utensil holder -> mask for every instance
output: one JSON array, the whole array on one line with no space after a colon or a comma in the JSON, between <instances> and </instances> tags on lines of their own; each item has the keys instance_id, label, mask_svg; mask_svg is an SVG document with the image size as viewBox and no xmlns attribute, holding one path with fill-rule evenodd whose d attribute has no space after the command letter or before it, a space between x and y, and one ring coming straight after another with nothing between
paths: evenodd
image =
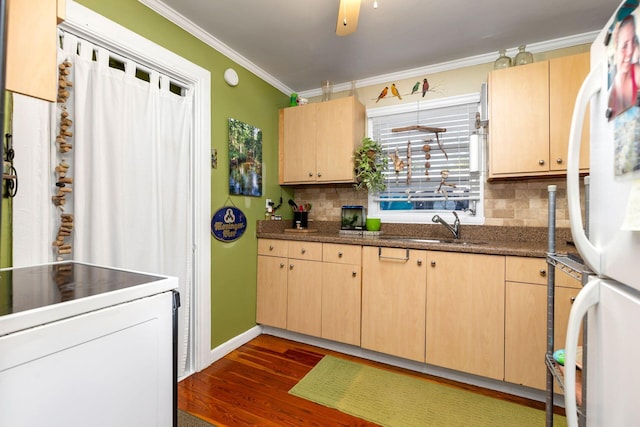
<instances>
[{"instance_id":1,"label":"utensil holder","mask_svg":"<svg viewBox=\"0 0 640 427\"><path fill-rule=\"evenodd\" d=\"M293 228L298 229L306 229L308 226L308 212L294 212L293 224Z\"/></svg>"}]
</instances>

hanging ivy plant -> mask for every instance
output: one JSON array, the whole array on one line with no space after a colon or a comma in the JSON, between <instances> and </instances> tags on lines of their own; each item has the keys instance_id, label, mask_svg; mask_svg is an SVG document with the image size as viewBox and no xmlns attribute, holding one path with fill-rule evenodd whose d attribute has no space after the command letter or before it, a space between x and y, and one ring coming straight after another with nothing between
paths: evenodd
<instances>
[{"instance_id":1,"label":"hanging ivy plant","mask_svg":"<svg viewBox=\"0 0 640 427\"><path fill-rule=\"evenodd\" d=\"M363 138L360 146L355 152L354 160L356 184L354 186L356 190L361 190L366 188L369 192L379 192L386 189L385 177L383 173L387 168L388 158L382 149L382 145L368 137Z\"/></svg>"}]
</instances>

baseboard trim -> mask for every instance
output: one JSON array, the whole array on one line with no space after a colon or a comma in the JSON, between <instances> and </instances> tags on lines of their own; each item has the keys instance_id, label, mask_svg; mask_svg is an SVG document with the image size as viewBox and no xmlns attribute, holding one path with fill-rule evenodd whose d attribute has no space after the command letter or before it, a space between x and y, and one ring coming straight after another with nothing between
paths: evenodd
<instances>
[{"instance_id":1,"label":"baseboard trim","mask_svg":"<svg viewBox=\"0 0 640 427\"><path fill-rule=\"evenodd\" d=\"M261 326L257 325L241 334L234 337L230 340L218 346L211 350L210 364L213 363L222 358L234 350L240 347L263 333Z\"/></svg>"},{"instance_id":2,"label":"baseboard trim","mask_svg":"<svg viewBox=\"0 0 640 427\"><path fill-rule=\"evenodd\" d=\"M211 350L211 363L221 359L229 353L262 334L272 335L278 337L370 360L455 381L505 393L537 401L545 402L546 395L544 391L496 380L464 373L396 357L350 345L272 327L258 325ZM556 394L554 398L554 405L564 407L564 396Z\"/></svg>"},{"instance_id":3,"label":"baseboard trim","mask_svg":"<svg viewBox=\"0 0 640 427\"><path fill-rule=\"evenodd\" d=\"M547 400L545 391L487 378L426 364L384 354L354 346L323 339L267 326L262 326L262 333L311 345L394 366L451 380L513 395L541 402ZM556 394L554 398L554 405L564 407L564 396Z\"/></svg>"}]
</instances>

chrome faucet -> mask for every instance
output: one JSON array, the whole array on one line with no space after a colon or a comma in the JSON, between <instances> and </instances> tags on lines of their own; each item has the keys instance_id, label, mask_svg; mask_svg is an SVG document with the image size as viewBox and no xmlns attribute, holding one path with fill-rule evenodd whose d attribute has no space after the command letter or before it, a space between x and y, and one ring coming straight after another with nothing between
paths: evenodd
<instances>
[{"instance_id":1,"label":"chrome faucet","mask_svg":"<svg viewBox=\"0 0 640 427\"><path fill-rule=\"evenodd\" d=\"M452 211L453 215L455 216L455 220L452 226L448 223L438 215L434 215L431 220L435 223L439 223L446 227L450 232L454 235L455 239L459 239L460 235L459 227L460 225L460 221L458 216L456 212Z\"/></svg>"}]
</instances>

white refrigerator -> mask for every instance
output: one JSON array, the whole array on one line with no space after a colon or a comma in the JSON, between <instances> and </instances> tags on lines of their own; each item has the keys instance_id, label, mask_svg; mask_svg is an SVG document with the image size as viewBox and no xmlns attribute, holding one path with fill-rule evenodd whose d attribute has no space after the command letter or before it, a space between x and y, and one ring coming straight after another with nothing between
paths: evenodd
<instances>
[{"instance_id":1,"label":"white refrigerator","mask_svg":"<svg viewBox=\"0 0 640 427\"><path fill-rule=\"evenodd\" d=\"M593 273L573 304L568 326L565 348L565 401L568 426L578 426L575 388L576 358L579 331L585 315L587 319L586 362L586 392L582 404L587 426L640 426L640 110L639 103L640 71L638 38L640 21L637 0L622 2L591 46L591 70L577 97L570 134L567 179L567 192L572 234L580 255ZM590 120L590 173L588 190L589 210L586 215L588 226L585 234L581 209L578 164L582 124L586 113Z\"/></svg>"}]
</instances>

